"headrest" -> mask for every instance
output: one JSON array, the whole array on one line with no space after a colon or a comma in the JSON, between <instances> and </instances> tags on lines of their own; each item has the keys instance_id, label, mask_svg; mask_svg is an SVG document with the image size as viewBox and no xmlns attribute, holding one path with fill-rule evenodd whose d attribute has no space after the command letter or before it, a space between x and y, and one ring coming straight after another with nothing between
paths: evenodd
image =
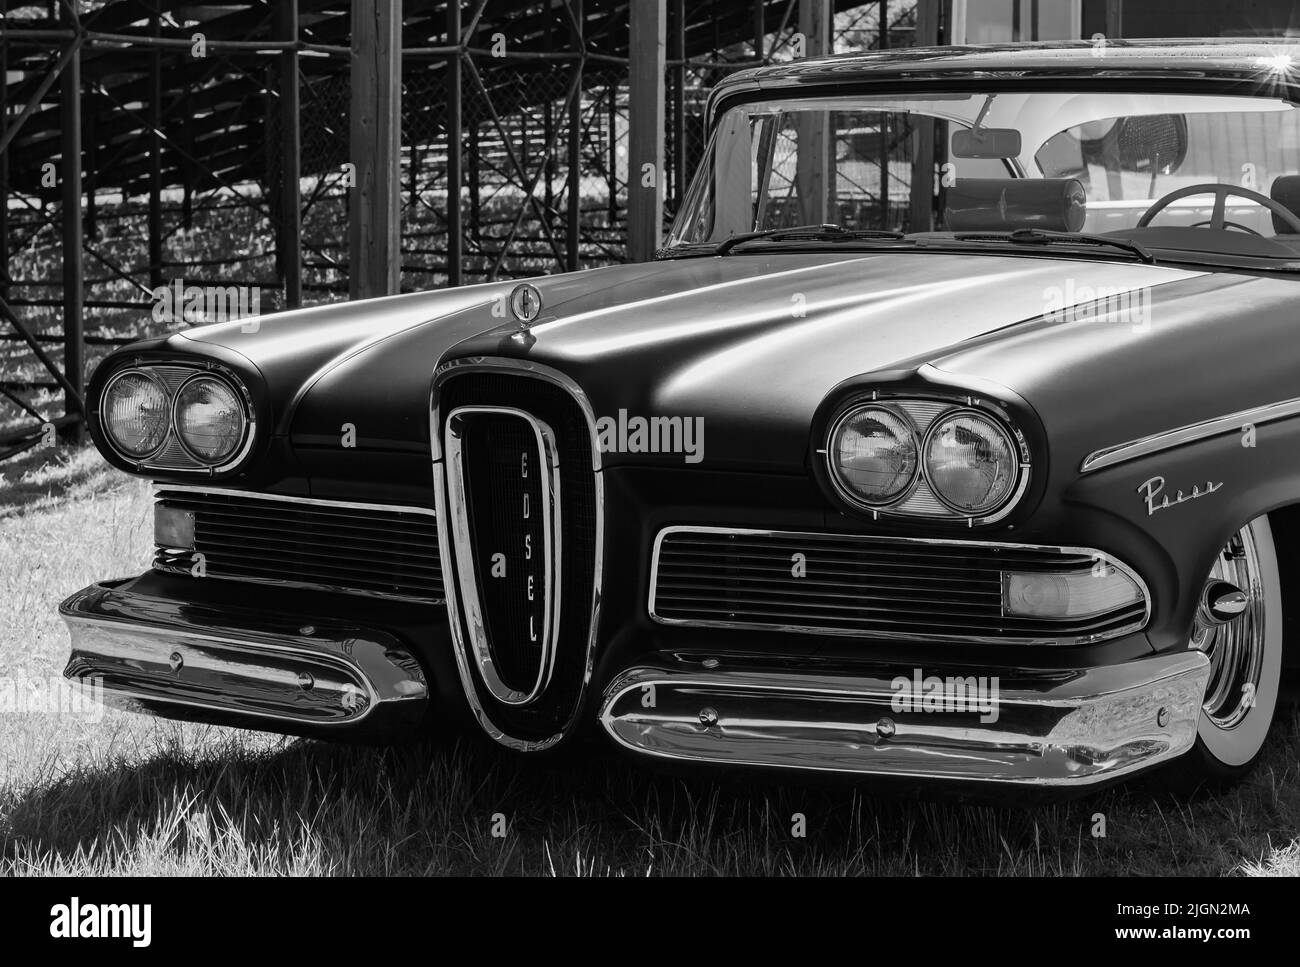
<instances>
[{"instance_id":1,"label":"headrest","mask_svg":"<svg viewBox=\"0 0 1300 967\"><path fill-rule=\"evenodd\" d=\"M945 222L949 231L1008 231L1025 228L1074 232L1082 229L1086 214L1086 193L1081 183L1073 178L1049 179L991 179L958 177L946 191Z\"/></svg>"},{"instance_id":2,"label":"headrest","mask_svg":"<svg viewBox=\"0 0 1300 967\"><path fill-rule=\"evenodd\" d=\"M1300 175L1283 175L1275 178L1270 189L1270 195L1271 199L1281 204L1300 218ZM1276 213L1272 213L1272 220L1275 234L1295 234L1294 229L1284 221L1283 222Z\"/></svg>"}]
</instances>

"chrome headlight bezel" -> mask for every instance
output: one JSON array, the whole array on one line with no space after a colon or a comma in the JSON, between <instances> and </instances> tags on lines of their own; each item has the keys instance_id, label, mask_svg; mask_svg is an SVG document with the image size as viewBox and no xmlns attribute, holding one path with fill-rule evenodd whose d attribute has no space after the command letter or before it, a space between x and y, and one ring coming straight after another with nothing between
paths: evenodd
<instances>
[{"instance_id":1,"label":"chrome headlight bezel","mask_svg":"<svg viewBox=\"0 0 1300 967\"><path fill-rule=\"evenodd\" d=\"M257 409L247 383L227 366L208 360L137 357L108 374L96 396L91 422L95 437L108 457L130 472L214 476L234 470L247 459L257 440ZM231 391L242 409L243 423L241 439L231 454L216 461L205 459L188 446L179 432L176 407L182 388L198 377L213 378ZM105 419L108 390L122 377L131 373L144 375L162 387L166 398L168 428L162 443L152 452L142 457L133 455L123 449L108 430Z\"/></svg>"},{"instance_id":2,"label":"chrome headlight bezel","mask_svg":"<svg viewBox=\"0 0 1300 967\"><path fill-rule=\"evenodd\" d=\"M831 414L817 450L823 472L840 504L855 514L868 513L872 520L917 520L973 527L998 523L1013 513L1030 486L1032 456L1028 439L1007 407L999 401L982 396L927 391L921 388L911 391L901 388L897 391L867 390L842 399ZM967 411L991 422L1005 437L1018 461L1015 480L1006 500L979 514L971 515L956 509L936 491L931 483L926 455L932 431L948 418ZM834 446L835 434L846 415L868 406L878 406L905 412L917 430L917 470L910 486L893 500L877 505L868 504L848 492L839 477Z\"/></svg>"}]
</instances>

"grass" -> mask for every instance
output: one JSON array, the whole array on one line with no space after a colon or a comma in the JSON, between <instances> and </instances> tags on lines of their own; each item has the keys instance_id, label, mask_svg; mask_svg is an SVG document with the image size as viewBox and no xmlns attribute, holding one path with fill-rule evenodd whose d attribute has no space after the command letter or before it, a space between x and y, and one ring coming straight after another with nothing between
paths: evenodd
<instances>
[{"instance_id":1,"label":"grass","mask_svg":"<svg viewBox=\"0 0 1300 967\"><path fill-rule=\"evenodd\" d=\"M1057 805L1003 806L908 800L879 795L865 786L667 777L595 744L554 762L519 760L472 736L445 736L394 749L358 748L171 722L105 709L99 722L65 712L0 709L0 874L353 875L494 874L557 875L1139 875L1161 873L1206 875L1300 875L1300 717L1290 704L1273 733L1263 763L1250 780L1230 790L1181 800L1161 791L1158 778ZM148 486L106 469L91 451L46 450L4 466L0 489L0 680L52 682L66 659L67 639L55 609L62 596L94 580L141 571L151 544ZM806 819L806 837L791 835L796 812ZM1106 837L1092 836L1097 814L1105 816Z\"/></svg>"}]
</instances>

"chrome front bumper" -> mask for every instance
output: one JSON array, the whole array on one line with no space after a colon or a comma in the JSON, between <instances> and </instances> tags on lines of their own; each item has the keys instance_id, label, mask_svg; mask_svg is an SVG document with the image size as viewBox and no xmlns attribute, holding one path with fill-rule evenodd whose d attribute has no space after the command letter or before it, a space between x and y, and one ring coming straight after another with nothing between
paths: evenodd
<instances>
[{"instance_id":1,"label":"chrome front bumper","mask_svg":"<svg viewBox=\"0 0 1300 967\"><path fill-rule=\"evenodd\" d=\"M100 683L105 703L145 713L298 734L377 738L408 731L421 720L429 702L429 687L419 662L399 640L389 634L340 623L224 607L220 609L132 592L117 582L92 585L72 595L59 606L72 638L72 653L63 675L70 680Z\"/></svg>"},{"instance_id":2,"label":"chrome front bumper","mask_svg":"<svg viewBox=\"0 0 1300 967\"><path fill-rule=\"evenodd\" d=\"M1201 652L1184 652L1078 671L1021 671L998 682L995 721L977 711L899 710L897 678L913 680L914 669L874 669L868 674L826 673L809 666L796 670L723 657L707 663L681 656L625 670L605 690L600 723L617 743L636 752L663 759L921 779L1054 786L1085 786L1149 768L1188 752L1194 742L1209 671L1208 659ZM953 676L978 676L988 671L966 668L952 671Z\"/></svg>"}]
</instances>

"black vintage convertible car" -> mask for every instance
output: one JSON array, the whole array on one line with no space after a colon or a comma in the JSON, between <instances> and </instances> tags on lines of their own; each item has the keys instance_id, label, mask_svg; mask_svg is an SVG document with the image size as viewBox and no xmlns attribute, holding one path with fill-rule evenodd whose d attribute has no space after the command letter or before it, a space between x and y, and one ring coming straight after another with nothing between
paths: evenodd
<instances>
[{"instance_id":1,"label":"black vintage convertible car","mask_svg":"<svg viewBox=\"0 0 1300 967\"><path fill-rule=\"evenodd\" d=\"M147 712L322 737L394 740L456 717L523 755L600 735L634 755L680 761L963 782L1083 788L1161 765L1193 781L1239 778L1259 759L1276 705L1300 573L1300 72L1286 44L1183 41L904 51L804 61L736 74L710 96L708 148L660 256L649 263L328 306L182 331L116 352L92 376L92 435L111 465L156 481L156 556L144 574L79 590L61 606L73 639L67 677L101 680L109 698Z\"/></svg>"}]
</instances>

